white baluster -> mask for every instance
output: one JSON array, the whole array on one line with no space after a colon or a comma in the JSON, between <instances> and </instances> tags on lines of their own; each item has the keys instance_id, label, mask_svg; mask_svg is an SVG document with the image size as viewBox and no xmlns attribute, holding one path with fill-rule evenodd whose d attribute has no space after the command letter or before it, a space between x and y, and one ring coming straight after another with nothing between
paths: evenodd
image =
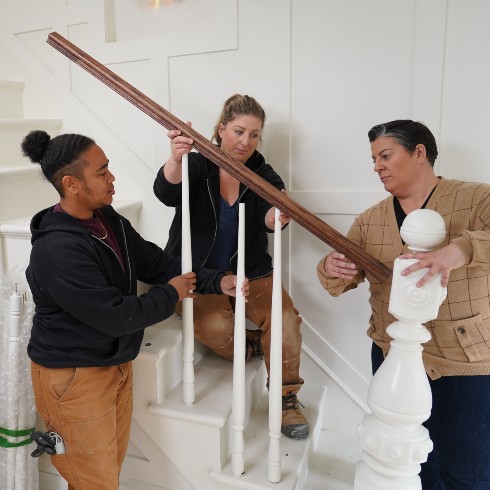
<instances>
[{"instance_id":1,"label":"white baluster","mask_svg":"<svg viewBox=\"0 0 490 490\"><path fill-rule=\"evenodd\" d=\"M268 478L269 482L278 483L281 479L280 439L281 435L282 403L282 306L281 251L281 234L280 211L276 207L275 211L274 244L273 279L271 325L269 389L269 431Z\"/></svg>"},{"instance_id":2,"label":"white baluster","mask_svg":"<svg viewBox=\"0 0 490 490\"><path fill-rule=\"evenodd\" d=\"M421 484L419 476L420 464L425 462L433 446L427 430L421 424L429 418L432 404L430 387L422 360L422 344L430 340L430 332L421 324L437 317L439 307L446 295L446 289L440 286L440 274L422 288L417 288L416 283L428 270L423 269L404 277L400 272L417 261L413 259L395 259L389 311L397 320L388 327L387 331L393 339L389 353L373 378L368 395L368 403L373 413L366 416L358 429L362 450L362 459L357 465L354 489L359 490L421 490ZM399 233L412 250L427 251L440 243L445 237L445 225L441 216L433 210L415 210L406 217Z\"/></svg>"},{"instance_id":3,"label":"white baluster","mask_svg":"<svg viewBox=\"0 0 490 490\"><path fill-rule=\"evenodd\" d=\"M0 227L0 277L4 277L6 271L5 270L6 267L4 265L4 256L2 244L3 240L1 226Z\"/></svg>"},{"instance_id":4,"label":"white baluster","mask_svg":"<svg viewBox=\"0 0 490 490\"><path fill-rule=\"evenodd\" d=\"M9 346L7 391L7 408L8 414L7 418L8 422L7 429L14 430L24 429L27 427L19 426L19 395L21 384L19 369L21 369L20 362L20 317L22 301L22 297L17 291L11 294L9 302L9 330L8 334ZM7 448L7 490L16 488L15 483L17 479L16 474L25 473L26 467L16 467L16 460L18 451L23 451L23 447L18 448ZM12 441L18 442L17 438Z\"/></svg>"},{"instance_id":5,"label":"white baluster","mask_svg":"<svg viewBox=\"0 0 490 490\"><path fill-rule=\"evenodd\" d=\"M195 400L194 352L194 332L193 309L193 298L185 298L182 302L182 307L183 329L182 335L183 365L183 400L186 405L192 405ZM191 237L190 220L189 197L188 158L188 154L182 155L182 251L181 255L182 265L182 274L192 271L192 260Z\"/></svg>"},{"instance_id":6,"label":"white baluster","mask_svg":"<svg viewBox=\"0 0 490 490\"><path fill-rule=\"evenodd\" d=\"M234 341L233 384L232 417L233 427L232 456L232 472L236 477L244 473L244 440L243 436L245 417L245 357L246 339L245 316L245 298L241 290L245 275L245 203L239 203L238 251L237 276L235 311Z\"/></svg>"},{"instance_id":7,"label":"white baluster","mask_svg":"<svg viewBox=\"0 0 490 490\"><path fill-rule=\"evenodd\" d=\"M16 315L16 336L18 337L17 378L17 398L18 402L17 423L16 430L23 430L28 429L30 425L28 419L28 411L29 411L27 391L28 380L25 375L29 376L25 369L25 352L23 348L21 336L21 310L23 302L23 297L18 293L14 293L10 299L10 303L14 302L13 308L18 314L18 318ZM30 454L29 446L16 447L15 478L15 490L28 490L28 483L27 479L29 470ZM28 438L28 436L21 436L18 441L23 440Z\"/></svg>"},{"instance_id":8,"label":"white baluster","mask_svg":"<svg viewBox=\"0 0 490 490\"><path fill-rule=\"evenodd\" d=\"M25 389L24 394L25 418L25 423L24 427L28 429L35 427L37 415L34 399L34 395L31 382L30 365L30 360L27 355L25 348L25 344L27 344L27 338L23 336L29 332L31 327L34 307L31 297L25 290L22 295L22 306L20 322L21 324L22 352L25 359L24 378ZM25 490L39 490L39 479L38 462L39 458L34 458L30 456L33 449L33 445L23 446L23 453L26 463L26 483ZM23 288L29 288L26 283ZM19 490L24 489L21 486Z\"/></svg>"}]
</instances>

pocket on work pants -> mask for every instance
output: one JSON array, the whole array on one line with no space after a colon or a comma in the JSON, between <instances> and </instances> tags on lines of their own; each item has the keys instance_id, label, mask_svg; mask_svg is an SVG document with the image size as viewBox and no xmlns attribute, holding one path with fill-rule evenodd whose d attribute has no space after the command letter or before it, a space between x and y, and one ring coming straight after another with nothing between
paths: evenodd
<instances>
[{"instance_id":1,"label":"pocket on work pants","mask_svg":"<svg viewBox=\"0 0 490 490\"><path fill-rule=\"evenodd\" d=\"M58 456L53 457L53 464L73 473L76 484L74 488L113 490L118 488L118 444L116 430L116 420L117 416L116 405L119 387L124 375L118 366L102 367L77 368L77 374L65 392L56 403L62 427L62 437L64 438L67 458L63 459L63 455L59 455L59 462L54 463Z\"/></svg>"},{"instance_id":2,"label":"pocket on work pants","mask_svg":"<svg viewBox=\"0 0 490 490\"><path fill-rule=\"evenodd\" d=\"M35 399L36 408L48 429L53 429L59 432L61 429L57 407L57 403L65 394L70 388L76 377L77 372L76 368L47 368L31 361L31 375L32 383Z\"/></svg>"}]
</instances>

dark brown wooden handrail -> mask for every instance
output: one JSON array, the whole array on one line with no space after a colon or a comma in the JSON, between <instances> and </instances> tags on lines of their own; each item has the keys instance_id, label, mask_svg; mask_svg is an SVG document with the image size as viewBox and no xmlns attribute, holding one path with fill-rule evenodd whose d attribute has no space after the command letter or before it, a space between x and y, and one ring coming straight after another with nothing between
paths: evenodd
<instances>
[{"instance_id":1,"label":"dark brown wooden handrail","mask_svg":"<svg viewBox=\"0 0 490 490\"><path fill-rule=\"evenodd\" d=\"M302 226L334 249L340 252L365 271L370 273L382 282L391 274L391 270L382 263L353 243L340 233L246 167L230 157L210 141L130 84L56 32L51 32L46 42L126 99L168 130L179 129L184 136L194 139L193 147L231 175L247 186L271 204L278 208Z\"/></svg>"}]
</instances>

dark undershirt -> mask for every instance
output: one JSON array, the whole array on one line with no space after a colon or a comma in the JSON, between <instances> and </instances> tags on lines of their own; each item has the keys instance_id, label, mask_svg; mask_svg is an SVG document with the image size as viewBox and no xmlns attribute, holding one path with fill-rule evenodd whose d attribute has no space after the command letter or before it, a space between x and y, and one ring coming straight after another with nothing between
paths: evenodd
<instances>
[{"instance_id":1,"label":"dark undershirt","mask_svg":"<svg viewBox=\"0 0 490 490\"><path fill-rule=\"evenodd\" d=\"M400 229L406 216L407 216L402 207L397 197L395 195L393 201L395 214L397 222L398 227L399 231ZM437 186L437 184L432 190L420 209L425 209L426 206L429 200ZM405 244L405 243L402 239L402 243Z\"/></svg>"},{"instance_id":2,"label":"dark undershirt","mask_svg":"<svg viewBox=\"0 0 490 490\"><path fill-rule=\"evenodd\" d=\"M237 235L238 229L238 199L233 205L229 205L220 195L220 209L219 220L215 242L206 262L205 266L214 269L231 270L230 262L231 258L236 252L238 244L238 239Z\"/></svg>"},{"instance_id":3,"label":"dark undershirt","mask_svg":"<svg viewBox=\"0 0 490 490\"><path fill-rule=\"evenodd\" d=\"M98 211L94 211L94 218L90 219L82 219L76 218L86 227L91 231L94 236L104 241L104 243L110 247L116 254L123 269L125 269L123 258L113 230L102 213ZM54 205L53 212L61 212L68 214L59 204ZM107 232L107 237L103 238L106 234Z\"/></svg>"}]
</instances>

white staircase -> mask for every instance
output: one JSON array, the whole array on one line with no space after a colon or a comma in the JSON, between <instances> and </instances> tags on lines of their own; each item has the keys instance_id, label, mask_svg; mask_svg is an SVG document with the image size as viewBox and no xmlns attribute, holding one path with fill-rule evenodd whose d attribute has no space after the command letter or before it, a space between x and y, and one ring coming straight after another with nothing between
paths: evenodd
<instances>
[{"instance_id":1,"label":"white staircase","mask_svg":"<svg viewBox=\"0 0 490 490\"><path fill-rule=\"evenodd\" d=\"M325 429L324 410L327 392L325 386L315 384L313 375L302 374L307 381L298 395L310 424L310 437L304 441L295 441L281 437L281 480L278 484L267 481L268 433L268 397L264 361L256 357L246 365L245 471L239 478L232 474L230 461L231 449L232 363L219 358L197 343L195 355L196 400L192 406L184 405L182 394L182 367L181 320L175 316L147 329L140 355L134 362L134 413L130 445L121 476L121 489L130 490L191 490L260 489L273 488L280 490L349 489L353 484L355 464L359 454L357 438L351 434L346 436ZM34 165L21 155L20 142L31 129L45 129L52 137L62 130L62 120L43 119L27 120L23 118L22 93L25 85L21 82L0 82L0 224L0 273L15 269L26 269L30 250L30 219L35 212L57 202L59 198L52 186L44 180L38 165ZM59 476L47 457L43 456L39 461L41 490L66 489L66 484ZM137 227L141 203L127 200L115 202L114 206ZM302 363L306 366L313 363L303 354Z\"/></svg>"}]
</instances>

